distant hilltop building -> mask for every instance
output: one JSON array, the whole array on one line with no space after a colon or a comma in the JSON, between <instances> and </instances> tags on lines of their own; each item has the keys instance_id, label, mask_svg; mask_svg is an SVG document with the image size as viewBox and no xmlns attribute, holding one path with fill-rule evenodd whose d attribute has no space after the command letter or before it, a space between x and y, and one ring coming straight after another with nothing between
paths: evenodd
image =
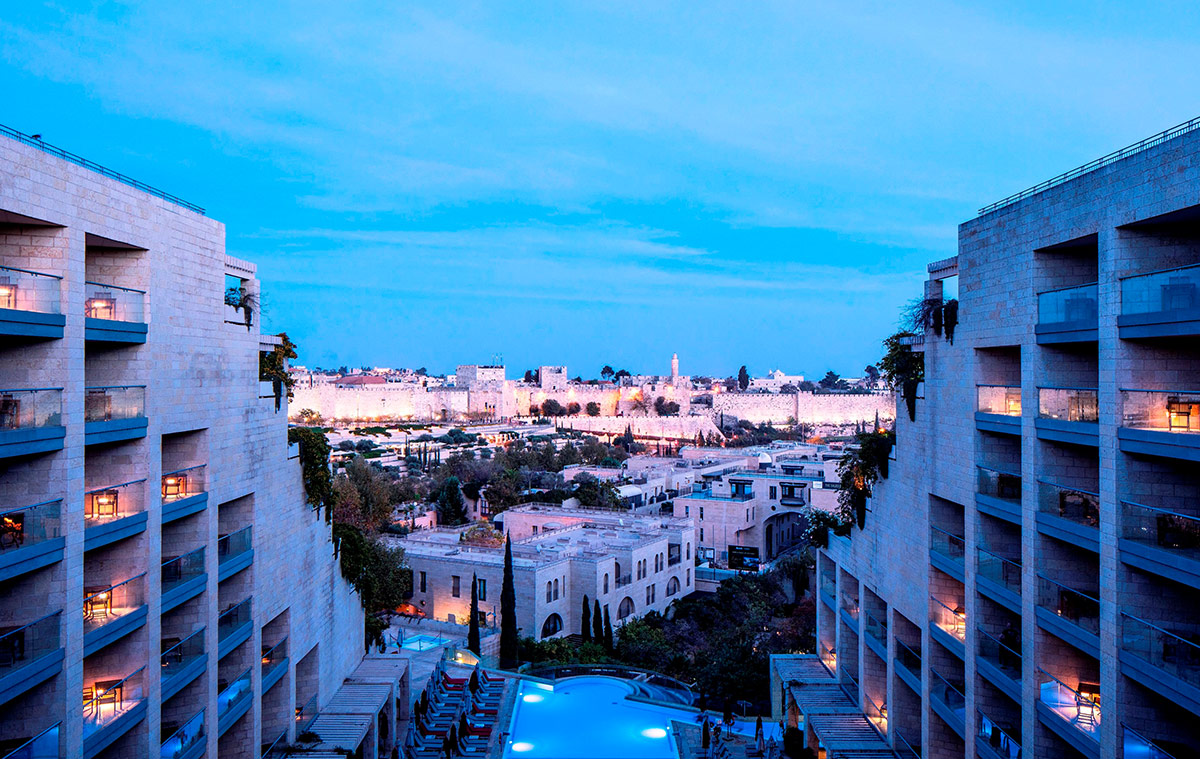
<instances>
[{"instance_id":1,"label":"distant hilltop building","mask_svg":"<svg viewBox=\"0 0 1200 759\"><path fill-rule=\"evenodd\" d=\"M749 390L765 390L769 392L779 392L786 386L799 387L805 380L804 375L789 375L780 370L771 370L765 377L751 377Z\"/></svg>"}]
</instances>

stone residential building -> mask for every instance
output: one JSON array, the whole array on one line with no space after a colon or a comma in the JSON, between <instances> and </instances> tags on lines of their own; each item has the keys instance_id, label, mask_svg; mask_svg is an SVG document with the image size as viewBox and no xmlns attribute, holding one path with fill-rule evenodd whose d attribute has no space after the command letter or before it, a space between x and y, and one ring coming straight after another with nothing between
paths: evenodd
<instances>
[{"instance_id":1,"label":"stone residential building","mask_svg":"<svg viewBox=\"0 0 1200 759\"><path fill-rule=\"evenodd\" d=\"M336 694L363 659L363 610L336 564L328 523L306 503L297 451L288 446L286 401L260 380L260 353L273 351L280 338L260 333L257 311L234 311L226 298L260 293L254 265L225 255L225 228L196 206L8 129L0 129L0 431L0 754L43 757L259 757L294 738ZM371 679L384 719L395 720L394 698L406 698L402 664L389 677ZM362 714L364 729L380 728L378 712ZM363 733L365 757L384 748Z\"/></svg>"},{"instance_id":2,"label":"stone residential building","mask_svg":"<svg viewBox=\"0 0 1200 759\"><path fill-rule=\"evenodd\" d=\"M819 659L781 658L775 662L772 692L777 716L805 726L810 747L820 744L831 755L883 741L903 757L1156 759L1200 756L1200 392L1200 120L1196 120L985 208L960 227L958 257L931 264L925 299L940 307L945 279L959 277L958 317L953 341L930 330L909 342L925 356L925 384L918 396L915 422L900 413L895 461L871 498L865 529L832 539L817 561Z\"/></svg>"}]
</instances>

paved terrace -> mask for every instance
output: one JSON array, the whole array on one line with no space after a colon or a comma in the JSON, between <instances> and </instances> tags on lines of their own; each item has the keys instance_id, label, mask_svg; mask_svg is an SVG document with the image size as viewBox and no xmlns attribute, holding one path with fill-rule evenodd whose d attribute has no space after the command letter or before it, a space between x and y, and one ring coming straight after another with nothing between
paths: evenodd
<instances>
[{"instance_id":1,"label":"paved terrace","mask_svg":"<svg viewBox=\"0 0 1200 759\"><path fill-rule=\"evenodd\" d=\"M815 748L817 739L826 750L826 759L895 759L896 755L859 708L846 694L830 672L815 655L797 656L773 656L770 664L786 687L787 697L783 712L790 715L793 709L799 712L799 726L805 732L806 745Z\"/></svg>"}]
</instances>

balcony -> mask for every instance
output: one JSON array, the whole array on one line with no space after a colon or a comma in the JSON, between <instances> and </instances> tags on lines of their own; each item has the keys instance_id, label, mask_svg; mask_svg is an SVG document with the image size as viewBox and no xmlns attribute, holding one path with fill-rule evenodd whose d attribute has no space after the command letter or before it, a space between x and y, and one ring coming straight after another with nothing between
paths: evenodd
<instances>
[{"instance_id":1,"label":"balcony","mask_svg":"<svg viewBox=\"0 0 1200 759\"><path fill-rule=\"evenodd\" d=\"M869 694L863 691L863 711L868 720L883 736L887 736L888 728L887 706L886 703L878 704L873 700Z\"/></svg>"},{"instance_id":2,"label":"balcony","mask_svg":"<svg viewBox=\"0 0 1200 759\"><path fill-rule=\"evenodd\" d=\"M1093 595L1079 591L1039 574L1037 578L1038 593L1036 614L1039 625L1077 648L1094 656L1099 656L1100 601Z\"/></svg>"},{"instance_id":3,"label":"balcony","mask_svg":"<svg viewBox=\"0 0 1200 759\"><path fill-rule=\"evenodd\" d=\"M287 738L287 728L284 728L272 741L262 743L261 759L284 759L289 756L291 752L287 750L286 740Z\"/></svg>"},{"instance_id":4,"label":"balcony","mask_svg":"<svg viewBox=\"0 0 1200 759\"><path fill-rule=\"evenodd\" d=\"M62 450L65 437L65 428L62 421L62 388L40 388L36 389L14 389L0 390L0 459L44 453Z\"/></svg>"},{"instance_id":5,"label":"balcony","mask_svg":"<svg viewBox=\"0 0 1200 759\"><path fill-rule=\"evenodd\" d=\"M1128 726L1123 724L1123 754L1126 759L1182 759L1182 754L1178 756L1168 752L1154 742L1135 731Z\"/></svg>"},{"instance_id":6,"label":"balcony","mask_svg":"<svg viewBox=\"0 0 1200 759\"><path fill-rule=\"evenodd\" d=\"M977 628L977 670L1015 701L1021 702L1022 656L1020 652L1020 631L1010 626L1001 632L1000 638L993 636L981 627Z\"/></svg>"},{"instance_id":7,"label":"balcony","mask_svg":"<svg viewBox=\"0 0 1200 759\"><path fill-rule=\"evenodd\" d=\"M881 619L869 611L863 610L863 617L864 629L866 634L864 639L866 643L883 661L887 661L888 637L888 628L885 620Z\"/></svg>"},{"instance_id":8,"label":"balcony","mask_svg":"<svg viewBox=\"0 0 1200 759\"><path fill-rule=\"evenodd\" d=\"M949 650L961 658L965 658L966 623L965 610L961 604L952 608L935 597L931 596L933 602L931 618L933 625L931 636Z\"/></svg>"},{"instance_id":9,"label":"balcony","mask_svg":"<svg viewBox=\"0 0 1200 759\"><path fill-rule=\"evenodd\" d=\"M1196 336L1200 334L1200 264L1123 278L1121 282L1121 313L1118 319L1119 334L1122 339Z\"/></svg>"},{"instance_id":10,"label":"balcony","mask_svg":"<svg viewBox=\"0 0 1200 759\"><path fill-rule=\"evenodd\" d=\"M615 587L618 588L624 587L630 585L633 581L631 572L623 575L618 575L615 579Z\"/></svg>"},{"instance_id":11,"label":"balcony","mask_svg":"<svg viewBox=\"0 0 1200 759\"><path fill-rule=\"evenodd\" d=\"M1099 737L1101 713L1099 688L1097 683L1078 683L1078 689L1070 687L1039 667L1037 674L1039 696L1036 707L1040 720L1075 748L1090 757L1099 757Z\"/></svg>"},{"instance_id":12,"label":"balcony","mask_svg":"<svg viewBox=\"0 0 1200 759\"><path fill-rule=\"evenodd\" d=\"M978 466L977 471L977 493L976 502L981 511L997 518L1019 525L1022 520L1022 478L1020 473Z\"/></svg>"},{"instance_id":13,"label":"balcony","mask_svg":"<svg viewBox=\"0 0 1200 759\"><path fill-rule=\"evenodd\" d=\"M148 331L144 313L145 292L109 284L86 282L85 320L85 339L89 341L114 343L145 344Z\"/></svg>"},{"instance_id":14,"label":"balcony","mask_svg":"<svg viewBox=\"0 0 1200 759\"><path fill-rule=\"evenodd\" d=\"M160 603L164 614L205 591L207 580L205 565L205 550L203 546L185 555L176 557L168 557L161 566L162 599Z\"/></svg>"},{"instance_id":15,"label":"balcony","mask_svg":"<svg viewBox=\"0 0 1200 759\"><path fill-rule=\"evenodd\" d=\"M680 564L682 560L682 547L678 544L668 544L667 566L674 566Z\"/></svg>"},{"instance_id":16,"label":"balcony","mask_svg":"<svg viewBox=\"0 0 1200 759\"><path fill-rule=\"evenodd\" d=\"M1122 425L1117 431L1121 450L1129 453L1159 456L1196 462L1200 462L1200 392L1131 390L1122 390Z\"/></svg>"},{"instance_id":17,"label":"balcony","mask_svg":"<svg viewBox=\"0 0 1200 759\"><path fill-rule=\"evenodd\" d=\"M288 669L288 641L285 636L279 643L269 647L264 644L261 660L262 670L261 678L262 682L262 690L264 694L286 674Z\"/></svg>"},{"instance_id":18,"label":"balcony","mask_svg":"<svg viewBox=\"0 0 1200 759\"><path fill-rule=\"evenodd\" d=\"M0 582L6 582L26 573L52 565L62 560L65 543L61 523L61 500L55 500L15 509L0 510Z\"/></svg>"},{"instance_id":19,"label":"balcony","mask_svg":"<svg viewBox=\"0 0 1200 759\"><path fill-rule=\"evenodd\" d=\"M860 607L858 601L857 596L843 590L840 599L840 613L842 620L851 630L857 634L859 630L859 625Z\"/></svg>"},{"instance_id":20,"label":"balcony","mask_svg":"<svg viewBox=\"0 0 1200 759\"><path fill-rule=\"evenodd\" d=\"M146 434L147 426L144 403L145 399L145 386L87 387L85 397L85 445L112 443L143 438Z\"/></svg>"},{"instance_id":21,"label":"balcony","mask_svg":"<svg viewBox=\"0 0 1200 759\"><path fill-rule=\"evenodd\" d=\"M45 339L62 338L64 334L65 316L61 313L60 298L62 278L58 276L4 266L0 266L0 336Z\"/></svg>"},{"instance_id":22,"label":"balcony","mask_svg":"<svg viewBox=\"0 0 1200 759\"><path fill-rule=\"evenodd\" d=\"M940 718L960 736L966 739L965 715L966 713L965 684L960 680L952 682L943 677L935 670L931 668L930 699L931 705Z\"/></svg>"},{"instance_id":23,"label":"balcony","mask_svg":"<svg viewBox=\"0 0 1200 759\"><path fill-rule=\"evenodd\" d=\"M1119 542L1121 558L1125 563L1188 585L1200 585L1200 518L1166 510L1123 501L1122 533Z\"/></svg>"},{"instance_id":24,"label":"balcony","mask_svg":"<svg viewBox=\"0 0 1200 759\"><path fill-rule=\"evenodd\" d=\"M954 577L961 582L965 579L965 543L964 538L930 524L930 531L931 553L930 560L934 567Z\"/></svg>"},{"instance_id":25,"label":"balcony","mask_svg":"<svg viewBox=\"0 0 1200 759\"><path fill-rule=\"evenodd\" d=\"M1169 630L1128 614L1121 613L1122 630L1120 658L1122 671L1148 688L1162 694L1174 703L1180 704L1194 712L1200 712L1200 625L1179 625L1188 629Z\"/></svg>"},{"instance_id":26,"label":"balcony","mask_svg":"<svg viewBox=\"0 0 1200 759\"><path fill-rule=\"evenodd\" d=\"M1099 552L1100 497L1097 493L1060 486L1044 480L1039 480L1038 507L1037 521L1039 532L1094 552Z\"/></svg>"},{"instance_id":27,"label":"balcony","mask_svg":"<svg viewBox=\"0 0 1200 759\"><path fill-rule=\"evenodd\" d=\"M181 640L177 638L165 638L160 642L163 652L160 657L162 701L169 699L205 671L207 662L205 643L205 627L201 628Z\"/></svg>"},{"instance_id":28,"label":"balcony","mask_svg":"<svg viewBox=\"0 0 1200 759\"><path fill-rule=\"evenodd\" d=\"M123 582L112 585L85 585L82 605L84 625L84 655L89 656L142 627L146 620L148 608L145 601L145 574L143 573Z\"/></svg>"},{"instance_id":29,"label":"balcony","mask_svg":"<svg viewBox=\"0 0 1200 759\"><path fill-rule=\"evenodd\" d=\"M977 385L977 409L975 417L977 429L988 432L1017 435L1021 435L1021 390L1020 386Z\"/></svg>"},{"instance_id":30,"label":"balcony","mask_svg":"<svg viewBox=\"0 0 1200 759\"><path fill-rule=\"evenodd\" d=\"M977 589L1002 605L1020 615L1021 609L1022 567L1020 563L1003 557L982 548L977 548Z\"/></svg>"},{"instance_id":31,"label":"balcony","mask_svg":"<svg viewBox=\"0 0 1200 759\"><path fill-rule=\"evenodd\" d=\"M252 598L247 599L221 613L218 618L218 659L223 658L240 644L249 639L253 630L252 607Z\"/></svg>"},{"instance_id":32,"label":"balcony","mask_svg":"<svg viewBox=\"0 0 1200 759\"><path fill-rule=\"evenodd\" d=\"M1039 388L1039 413L1035 421L1037 437L1042 440L1094 447L1098 447L1098 391L1093 388Z\"/></svg>"},{"instance_id":33,"label":"balcony","mask_svg":"<svg viewBox=\"0 0 1200 759\"><path fill-rule=\"evenodd\" d=\"M308 730L318 716L319 710L318 696L315 694L301 706L296 707L295 714L295 722L296 736Z\"/></svg>"},{"instance_id":34,"label":"balcony","mask_svg":"<svg viewBox=\"0 0 1200 759\"><path fill-rule=\"evenodd\" d=\"M252 535L252 526L248 526L233 533L221 536L218 541L218 581L223 581L250 566L253 560Z\"/></svg>"},{"instance_id":35,"label":"balcony","mask_svg":"<svg viewBox=\"0 0 1200 759\"><path fill-rule=\"evenodd\" d=\"M90 759L106 748L136 725L146 716L145 666L123 679L97 679L85 685L83 691L83 743L85 759Z\"/></svg>"},{"instance_id":36,"label":"balcony","mask_svg":"<svg viewBox=\"0 0 1200 759\"><path fill-rule=\"evenodd\" d=\"M977 709L977 756L989 759L1016 759L1021 756L1020 733L1020 723L999 723L989 718L981 711Z\"/></svg>"},{"instance_id":37,"label":"balcony","mask_svg":"<svg viewBox=\"0 0 1200 759\"><path fill-rule=\"evenodd\" d=\"M34 737L26 739L20 738L0 740L0 756L4 759L56 759L60 756L59 749L59 737L61 722L56 724Z\"/></svg>"},{"instance_id":38,"label":"balcony","mask_svg":"<svg viewBox=\"0 0 1200 759\"><path fill-rule=\"evenodd\" d=\"M200 512L207 508L208 496L206 489L206 466L199 465L167 472L161 475L162 521L165 524Z\"/></svg>"},{"instance_id":39,"label":"balcony","mask_svg":"<svg viewBox=\"0 0 1200 759\"><path fill-rule=\"evenodd\" d=\"M922 664L921 653L919 645L915 647L909 646L897 638L895 649L896 674L918 695L922 693L921 680L921 672Z\"/></svg>"},{"instance_id":40,"label":"balcony","mask_svg":"<svg viewBox=\"0 0 1200 759\"><path fill-rule=\"evenodd\" d=\"M60 639L61 612L55 612L24 625L0 627L0 706L62 672L64 653Z\"/></svg>"},{"instance_id":41,"label":"balcony","mask_svg":"<svg viewBox=\"0 0 1200 759\"><path fill-rule=\"evenodd\" d=\"M907 737L898 727L895 731L896 743L894 747L898 755L903 759L920 759L922 755L922 746L919 732L912 736Z\"/></svg>"},{"instance_id":42,"label":"balcony","mask_svg":"<svg viewBox=\"0 0 1200 759\"><path fill-rule=\"evenodd\" d=\"M1038 323L1034 326L1037 344L1055 344L1095 342L1098 338L1097 282L1083 285L1038 293Z\"/></svg>"},{"instance_id":43,"label":"balcony","mask_svg":"<svg viewBox=\"0 0 1200 759\"><path fill-rule=\"evenodd\" d=\"M828 572L822 572L820 584L820 594L823 600L830 609L835 609L836 587L835 581Z\"/></svg>"},{"instance_id":44,"label":"balcony","mask_svg":"<svg viewBox=\"0 0 1200 759\"><path fill-rule=\"evenodd\" d=\"M249 709L253 702L252 671L248 668L231 682L218 681L218 695L217 699L218 717L218 735L222 735L240 719Z\"/></svg>"},{"instance_id":45,"label":"balcony","mask_svg":"<svg viewBox=\"0 0 1200 759\"><path fill-rule=\"evenodd\" d=\"M184 724L170 732L169 736L163 740L160 749L160 759L197 759L205 754L206 745L205 722L205 710L201 709L198 713ZM169 729L175 726L164 723L161 730L162 734L167 734Z\"/></svg>"},{"instance_id":46,"label":"balcony","mask_svg":"<svg viewBox=\"0 0 1200 759\"><path fill-rule=\"evenodd\" d=\"M147 515L144 507L145 479L93 489L86 492L84 498L85 550L91 550L123 540L143 532L147 523Z\"/></svg>"}]
</instances>

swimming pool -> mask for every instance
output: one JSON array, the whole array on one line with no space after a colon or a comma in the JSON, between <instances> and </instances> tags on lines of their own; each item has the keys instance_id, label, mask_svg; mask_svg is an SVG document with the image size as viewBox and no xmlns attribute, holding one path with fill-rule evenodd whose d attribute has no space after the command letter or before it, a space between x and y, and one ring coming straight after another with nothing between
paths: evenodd
<instances>
[{"instance_id":1,"label":"swimming pool","mask_svg":"<svg viewBox=\"0 0 1200 759\"><path fill-rule=\"evenodd\" d=\"M409 637L405 637L404 641L401 647L404 649L416 651L423 651L439 647L451 641L437 637L426 635L416 635Z\"/></svg>"}]
</instances>

